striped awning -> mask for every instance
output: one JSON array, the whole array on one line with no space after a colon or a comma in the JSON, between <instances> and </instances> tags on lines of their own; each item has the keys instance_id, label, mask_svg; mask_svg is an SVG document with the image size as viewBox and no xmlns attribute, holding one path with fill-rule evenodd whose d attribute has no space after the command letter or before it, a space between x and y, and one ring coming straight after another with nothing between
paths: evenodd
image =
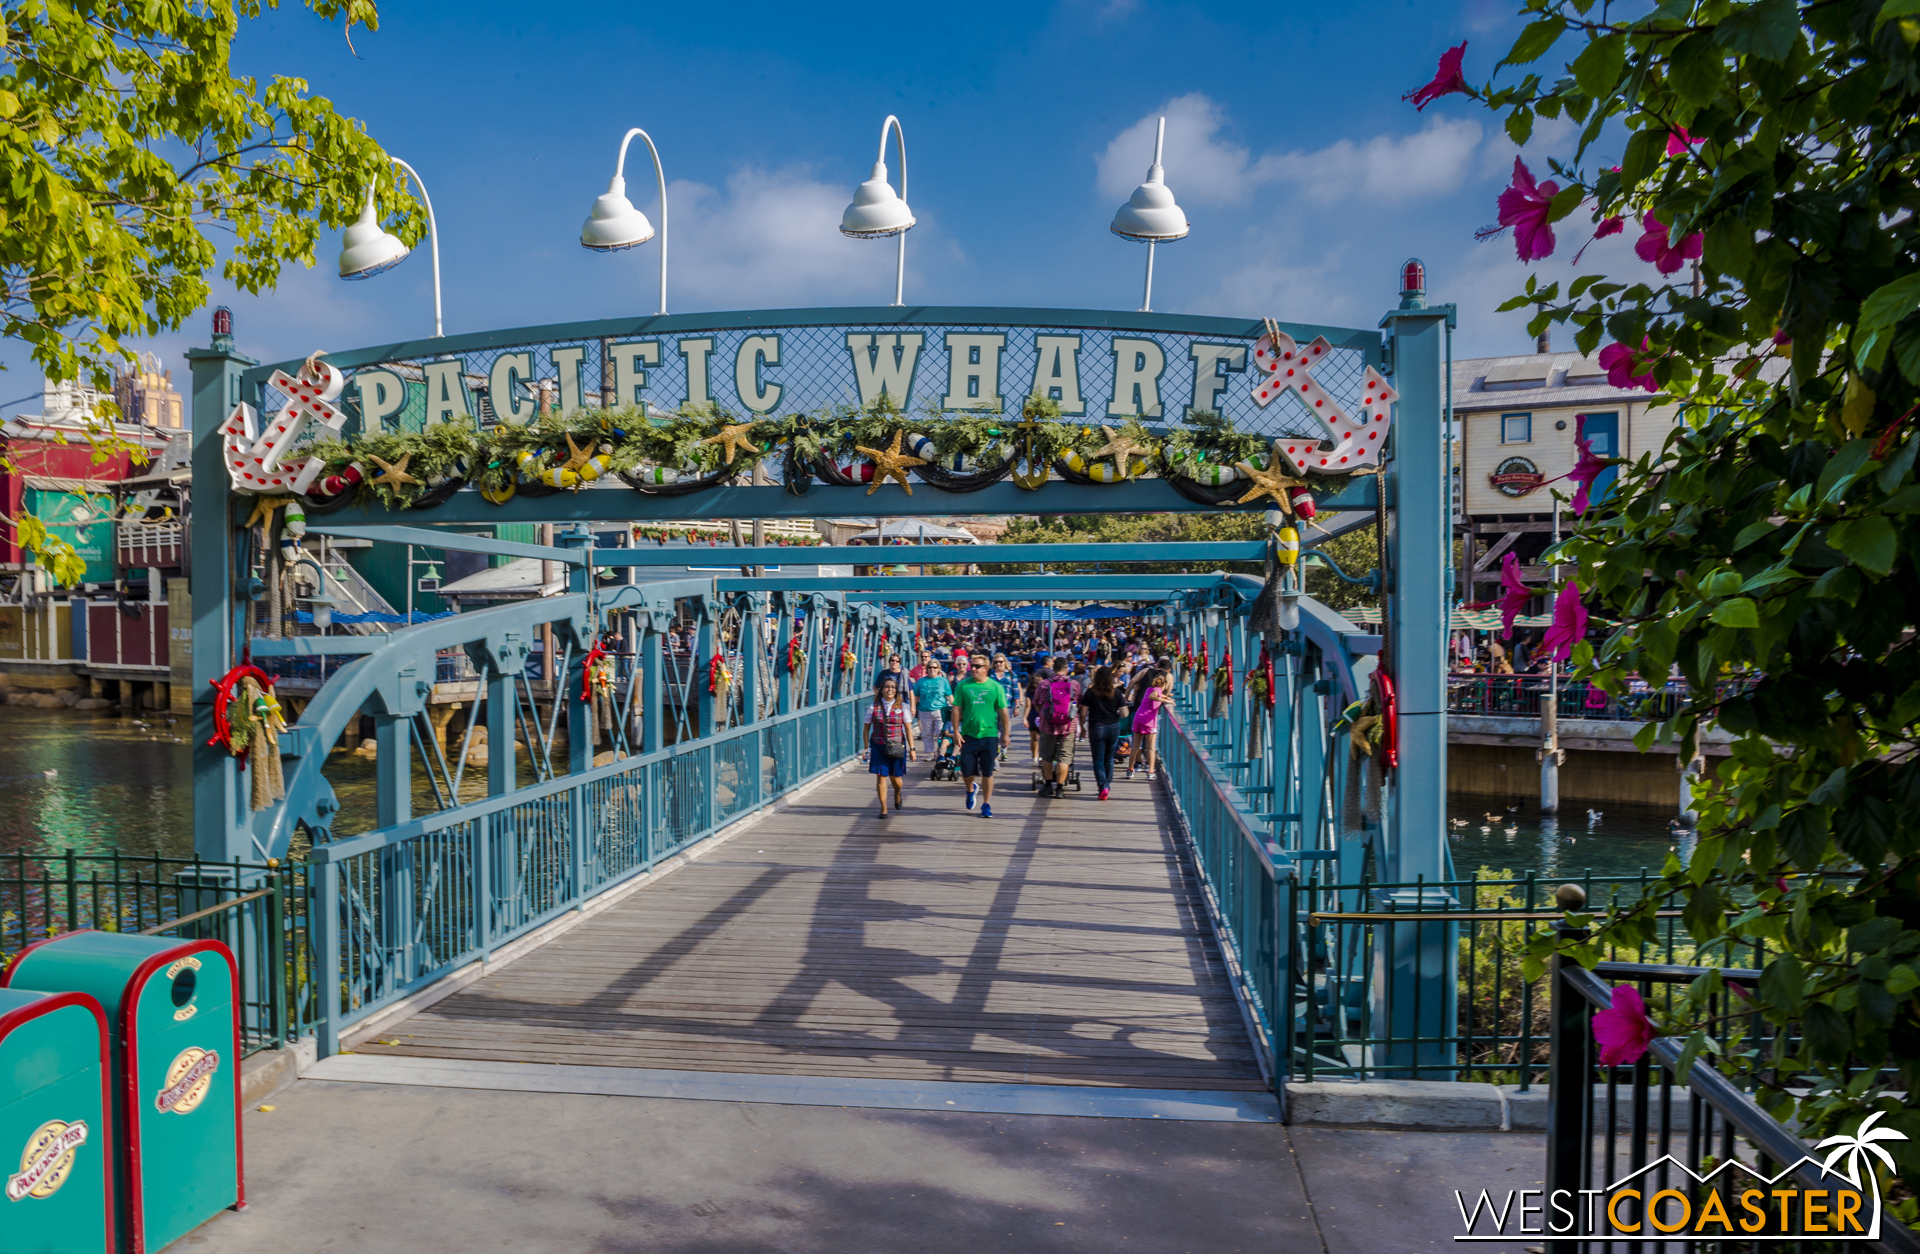
<instances>
[{"instance_id":1,"label":"striped awning","mask_svg":"<svg viewBox=\"0 0 1920 1254\"><path fill-rule=\"evenodd\" d=\"M1454 608L1451 619L1450 630L1461 631L1471 630L1497 631L1503 628L1500 611L1494 609L1472 610ZM1360 625L1379 625L1382 620L1381 610L1374 605L1338 611L1348 620ZM1551 626L1553 619L1551 614L1517 616L1514 621L1515 626L1535 628Z\"/></svg>"}]
</instances>

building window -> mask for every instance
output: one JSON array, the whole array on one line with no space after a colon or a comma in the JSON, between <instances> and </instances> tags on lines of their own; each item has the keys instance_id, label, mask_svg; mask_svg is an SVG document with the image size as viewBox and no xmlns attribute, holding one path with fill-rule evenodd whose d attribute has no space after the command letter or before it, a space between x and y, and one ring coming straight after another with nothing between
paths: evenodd
<instances>
[{"instance_id":1,"label":"building window","mask_svg":"<svg viewBox=\"0 0 1920 1254\"><path fill-rule=\"evenodd\" d=\"M1526 413L1501 415L1501 443L1506 444L1531 443L1531 413Z\"/></svg>"}]
</instances>

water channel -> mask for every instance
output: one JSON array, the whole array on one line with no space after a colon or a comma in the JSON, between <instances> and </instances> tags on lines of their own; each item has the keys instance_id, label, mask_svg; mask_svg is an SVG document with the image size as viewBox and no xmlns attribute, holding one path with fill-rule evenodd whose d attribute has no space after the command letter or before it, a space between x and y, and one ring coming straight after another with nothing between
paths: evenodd
<instances>
[{"instance_id":1,"label":"water channel","mask_svg":"<svg viewBox=\"0 0 1920 1254\"><path fill-rule=\"evenodd\" d=\"M191 757L188 722L159 712L143 718L0 706L0 852L154 853L186 857L192 854ZM1538 872L1542 877L1622 876L1655 871L1681 839L1668 831L1669 811L1611 805L1595 817L1581 806L1559 816L1544 816L1529 802L1509 811L1510 802L1457 795L1450 804L1449 837L1456 869L1463 877L1483 867L1502 873ZM336 751L327 768L343 803L341 831L355 831L372 823L373 763ZM415 805L423 812L435 808L431 792L421 780ZM484 770L467 787L484 787Z\"/></svg>"}]
</instances>

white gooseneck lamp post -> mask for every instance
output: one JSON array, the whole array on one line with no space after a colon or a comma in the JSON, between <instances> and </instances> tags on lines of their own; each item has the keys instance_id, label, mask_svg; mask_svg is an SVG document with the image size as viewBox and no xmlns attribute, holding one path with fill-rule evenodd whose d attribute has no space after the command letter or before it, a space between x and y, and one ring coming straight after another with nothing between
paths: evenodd
<instances>
[{"instance_id":1,"label":"white gooseneck lamp post","mask_svg":"<svg viewBox=\"0 0 1920 1254\"><path fill-rule=\"evenodd\" d=\"M366 279L390 269L406 258L410 251L404 243L381 227L373 191L370 187L366 206L358 220L345 232L339 262L339 275L343 280L354 281ZM427 212L433 272L435 337L443 336L441 277L437 240L437 225L431 200L423 181L415 170L403 160L389 156L396 166L413 179Z\"/></svg>"},{"instance_id":2,"label":"white gooseneck lamp post","mask_svg":"<svg viewBox=\"0 0 1920 1254\"><path fill-rule=\"evenodd\" d=\"M581 245L595 252L615 252L645 244L654 237L654 229L647 217L630 202L625 193L624 164L630 142L637 136L644 140L651 154L659 190L661 212L658 314L667 313L668 211L665 181L659 154L652 138L641 128L631 128L621 142L615 173L605 193L596 199L581 232Z\"/></svg>"},{"instance_id":3,"label":"white gooseneck lamp post","mask_svg":"<svg viewBox=\"0 0 1920 1254\"><path fill-rule=\"evenodd\" d=\"M1190 232L1190 224L1165 183L1162 161L1166 120L1162 116L1159 120L1153 160L1145 180L1115 215L1110 228L1118 236L1148 244L1142 312L1150 312L1155 244L1181 239Z\"/></svg>"},{"instance_id":4,"label":"white gooseneck lamp post","mask_svg":"<svg viewBox=\"0 0 1920 1254\"><path fill-rule=\"evenodd\" d=\"M878 156L867 181L858 186L853 200L844 213L840 229L842 234L859 239L898 237L895 307L903 304L905 234L916 221L906 201L907 171L903 130L896 116L888 115L883 123ZM896 136L902 174L901 191L897 196L891 187L884 158L886 138L890 127Z\"/></svg>"}]
</instances>

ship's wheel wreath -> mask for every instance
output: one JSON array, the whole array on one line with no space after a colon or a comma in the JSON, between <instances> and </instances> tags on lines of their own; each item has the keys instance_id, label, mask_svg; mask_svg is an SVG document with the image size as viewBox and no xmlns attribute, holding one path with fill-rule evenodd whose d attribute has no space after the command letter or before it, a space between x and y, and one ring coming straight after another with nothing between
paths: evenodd
<instances>
[{"instance_id":1,"label":"ship's wheel wreath","mask_svg":"<svg viewBox=\"0 0 1920 1254\"><path fill-rule=\"evenodd\" d=\"M229 715L230 703L240 691L243 681L252 678L264 692L270 692L276 679L259 668L251 665L241 665L234 668L218 679L210 680L216 691L213 709L215 730L208 744L221 746L240 759L244 766L251 745L234 748L232 723Z\"/></svg>"}]
</instances>

